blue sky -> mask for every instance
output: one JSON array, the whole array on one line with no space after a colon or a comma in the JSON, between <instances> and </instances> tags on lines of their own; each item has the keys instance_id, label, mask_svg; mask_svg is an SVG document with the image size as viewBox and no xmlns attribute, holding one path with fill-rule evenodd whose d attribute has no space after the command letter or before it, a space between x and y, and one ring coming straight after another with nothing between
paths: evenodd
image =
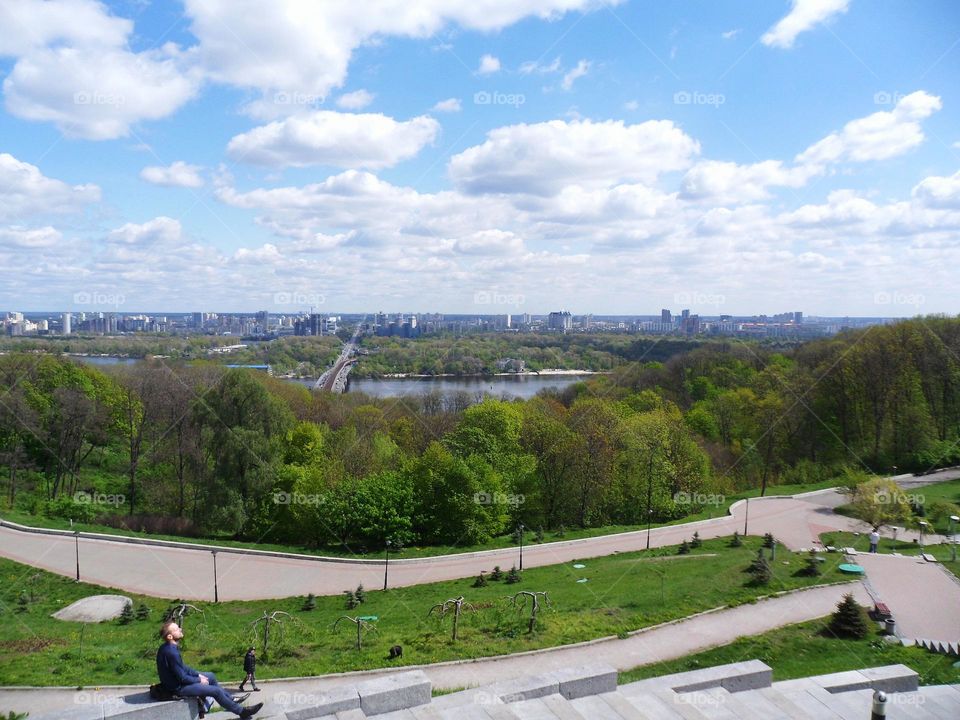
<instances>
[{"instance_id":1,"label":"blue sky","mask_svg":"<svg viewBox=\"0 0 960 720\"><path fill-rule=\"evenodd\" d=\"M654 313L662 307L712 314L803 310L809 314L902 316L935 312L955 313L960 221L960 6L948 0L752 0L656 3L633 0L382 0L375 3L214 0L171 1L0 0L0 76L0 306L10 310L299 311L312 305L328 312L387 311Z\"/></svg>"}]
</instances>

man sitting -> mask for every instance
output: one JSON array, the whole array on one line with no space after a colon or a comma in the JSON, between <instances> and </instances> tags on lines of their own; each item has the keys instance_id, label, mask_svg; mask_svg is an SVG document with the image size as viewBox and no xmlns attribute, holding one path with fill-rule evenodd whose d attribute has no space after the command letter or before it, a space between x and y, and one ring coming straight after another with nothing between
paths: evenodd
<instances>
[{"instance_id":1,"label":"man sitting","mask_svg":"<svg viewBox=\"0 0 960 720\"><path fill-rule=\"evenodd\" d=\"M226 710L245 719L253 716L262 708L263 702L247 708L242 707L218 682L213 673L200 673L184 664L177 644L184 636L183 632L176 622L170 621L163 624L160 631L160 636L163 641L157 652L156 662L160 683L170 692L181 697L210 697Z\"/></svg>"}]
</instances>

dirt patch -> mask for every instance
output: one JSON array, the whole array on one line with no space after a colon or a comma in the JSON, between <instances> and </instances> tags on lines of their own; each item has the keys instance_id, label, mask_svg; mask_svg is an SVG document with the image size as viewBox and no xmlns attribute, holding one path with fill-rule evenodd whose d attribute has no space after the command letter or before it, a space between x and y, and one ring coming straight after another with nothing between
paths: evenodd
<instances>
[{"instance_id":1,"label":"dirt patch","mask_svg":"<svg viewBox=\"0 0 960 720\"><path fill-rule=\"evenodd\" d=\"M0 650L15 653L29 653L38 652L52 646L66 645L66 641L61 639L42 638L36 637L34 638L26 638L14 640L0 641Z\"/></svg>"}]
</instances>

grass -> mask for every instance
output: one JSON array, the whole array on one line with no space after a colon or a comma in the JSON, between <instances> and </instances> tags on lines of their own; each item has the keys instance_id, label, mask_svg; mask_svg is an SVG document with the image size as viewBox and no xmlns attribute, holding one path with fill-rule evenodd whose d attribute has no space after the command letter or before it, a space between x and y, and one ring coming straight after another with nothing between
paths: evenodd
<instances>
[{"instance_id":1,"label":"grass","mask_svg":"<svg viewBox=\"0 0 960 720\"><path fill-rule=\"evenodd\" d=\"M742 637L732 643L681 658L638 667L620 674L619 683L625 683L662 675L694 670L757 658L772 667L774 681L901 663L918 672L922 685L954 684L960 682L960 668L953 667L953 658L931 653L919 648L885 643L878 633L861 640L842 639L831 636L826 630L828 617L813 621L789 626L751 637Z\"/></svg>"},{"instance_id":2,"label":"grass","mask_svg":"<svg viewBox=\"0 0 960 720\"><path fill-rule=\"evenodd\" d=\"M287 544L246 542L234 540L226 535L196 538L141 532L131 529L120 529L93 523L75 523L71 526L69 520L36 515L17 510L3 509L0 514L4 520L30 526L55 529L68 529L122 536L129 536L197 544L215 544L220 546L314 555L345 557L370 554L379 558L383 551L379 549L373 553L332 547L316 548ZM390 552L392 558L417 558L515 547L513 536L509 534L497 537L485 544L462 546L413 546ZM596 537L619 533L643 531L647 525L610 525L601 527L568 529L561 535L554 531L544 531L544 542L548 542ZM655 528L726 516L731 504L741 499L759 497L759 488L724 497L723 504L704 507L697 512L666 523L655 523L651 527ZM837 481L824 481L817 483L785 485L768 487L767 496L789 495L834 487ZM525 532L525 544L534 544L534 532Z\"/></svg>"},{"instance_id":3,"label":"grass","mask_svg":"<svg viewBox=\"0 0 960 720\"><path fill-rule=\"evenodd\" d=\"M821 535L821 540L824 545L831 545L835 547L851 547L860 552L869 552L869 539L866 533L831 532ZM960 577L960 551L958 551L958 561L952 561L952 550L950 544L924 544L922 552L932 555L940 561L945 568ZM903 555L916 556L921 553L921 549L918 543L900 540L894 541L888 538L881 538L877 550L882 554L898 553Z\"/></svg>"},{"instance_id":4,"label":"grass","mask_svg":"<svg viewBox=\"0 0 960 720\"><path fill-rule=\"evenodd\" d=\"M317 609L302 611L303 597L274 601L196 603L204 613L185 617L185 661L192 666L210 670L229 681L238 680L245 647L254 641L250 624L265 611L283 610L291 614L283 640L275 628L270 632L276 643L267 661L260 652L258 678L310 675L506 654L617 635L715 607L748 603L770 592L844 580L834 566L842 559L831 557L819 579L794 576L805 559L779 548L769 588L750 587L745 570L762 540L749 537L741 548L729 548L725 539L709 540L684 559L670 554L672 550L620 554L582 561L587 567L574 570L573 563L525 570L521 583L510 585L492 581L485 588L472 588L473 578L368 593L367 600L358 611L345 611L342 597L316 597ZM5 617L0 629L0 685L64 685L139 684L154 681L157 630L168 601L132 595L135 604L144 603L151 609L150 619L121 625L116 621L86 625L62 622L50 614L82 597L112 591L0 559L0 611ZM509 606L505 596L522 589L549 592L550 607L540 611L536 633L526 634L527 614ZM430 606L461 594L473 605L461 615L459 642L450 641L450 621L427 616ZM355 650L352 623L333 633L332 624L342 614L378 615L377 630L364 636L364 650ZM386 654L394 643L404 646L404 660L391 663ZM33 594L25 612L17 612L20 593Z\"/></svg>"},{"instance_id":5,"label":"grass","mask_svg":"<svg viewBox=\"0 0 960 720\"><path fill-rule=\"evenodd\" d=\"M928 508L938 501L944 501L960 505L960 478L922 486L904 493L912 498L917 498L919 503ZM925 519L933 524L936 533L946 535L949 531L949 520L945 517L941 517L939 521L935 523L928 517L916 516L914 520ZM852 504L845 504L835 508L836 513L853 518L858 517ZM956 529L960 532L960 526Z\"/></svg>"}]
</instances>

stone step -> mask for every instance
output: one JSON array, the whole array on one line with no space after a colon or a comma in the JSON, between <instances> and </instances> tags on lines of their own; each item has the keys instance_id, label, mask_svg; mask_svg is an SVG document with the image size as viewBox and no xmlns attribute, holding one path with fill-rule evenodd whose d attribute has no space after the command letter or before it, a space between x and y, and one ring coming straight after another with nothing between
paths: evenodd
<instances>
[{"instance_id":1,"label":"stone step","mask_svg":"<svg viewBox=\"0 0 960 720\"><path fill-rule=\"evenodd\" d=\"M765 698L771 704L778 708L784 715L792 720L818 720L817 716L808 712L798 705L793 702L782 691L770 688L757 689L754 693Z\"/></svg>"},{"instance_id":2,"label":"stone step","mask_svg":"<svg viewBox=\"0 0 960 720\"><path fill-rule=\"evenodd\" d=\"M918 694L920 698L917 702L922 704L923 709L939 718L960 717L960 692L950 686L924 686ZM898 707L904 703L898 702Z\"/></svg>"},{"instance_id":3,"label":"stone step","mask_svg":"<svg viewBox=\"0 0 960 720\"><path fill-rule=\"evenodd\" d=\"M645 693L635 693L629 695L622 693L618 693L631 704L652 720L674 720L679 717L673 706L673 702L667 702L649 692Z\"/></svg>"},{"instance_id":4,"label":"stone step","mask_svg":"<svg viewBox=\"0 0 960 720\"><path fill-rule=\"evenodd\" d=\"M604 694L597 696L610 706L617 715L625 720L653 720L653 716L643 711L629 700L622 694L617 692Z\"/></svg>"}]
</instances>

